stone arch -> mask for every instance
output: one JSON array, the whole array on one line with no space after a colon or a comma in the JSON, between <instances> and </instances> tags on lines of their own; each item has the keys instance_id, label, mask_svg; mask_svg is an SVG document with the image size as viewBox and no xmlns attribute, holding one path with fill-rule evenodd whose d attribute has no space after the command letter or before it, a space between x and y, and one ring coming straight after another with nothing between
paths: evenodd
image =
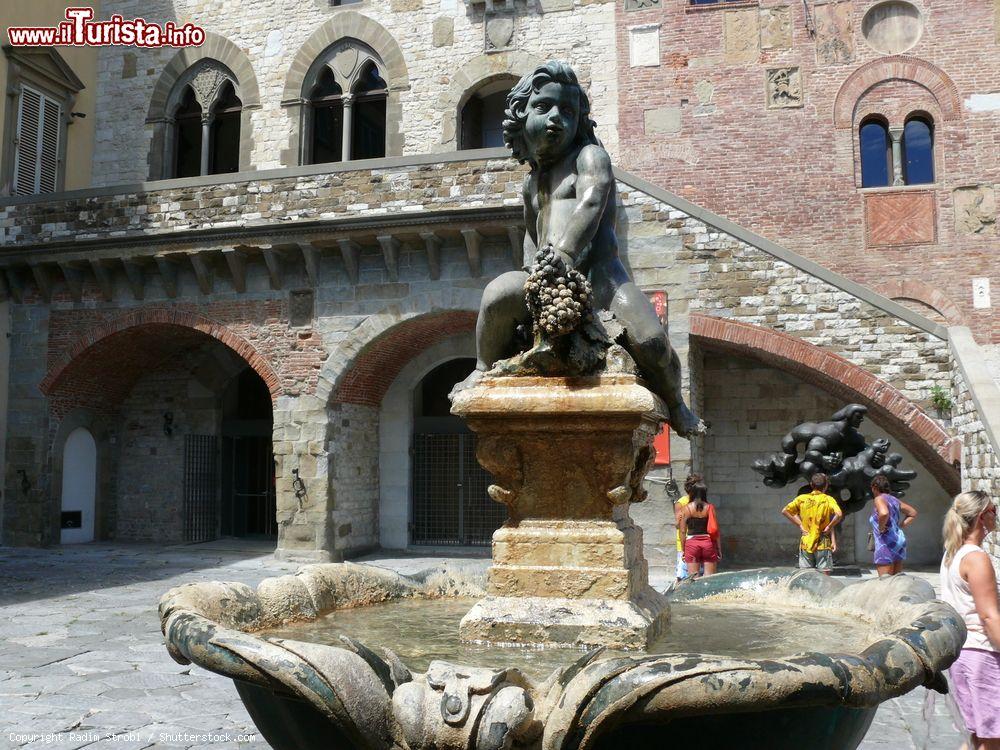
<instances>
[{"instance_id":1,"label":"stone arch","mask_svg":"<svg viewBox=\"0 0 1000 750\"><path fill-rule=\"evenodd\" d=\"M835 127L845 129L853 126L856 104L866 91L883 81L895 79L915 82L928 90L939 106L943 120L950 121L961 119L961 100L956 86L947 74L932 64L918 58L900 55L874 60L858 68L843 83L835 99L833 115Z\"/></svg>"},{"instance_id":2,"label":"stone arch","mask_svg":"<svg viewBox=\"0 0 1000 750\"><path fill-rule=\"evenodd\" d=\"M897 389L860 367L840 356L786 333L742 322L693 313L690 318L691 337L706 347L753 358L785 371L842 399L864 404L932 474L946 491L953 494L959 491L960 481L959 473L952 463L954 438Z\"/></svg>"},{"instance_id":3,"label":"stone arch","mask_svg":"<svg viewBox=\"0 0 1000 750\"><path fill-rule=\"evenodd\" d=\"M434 150L443 151L452 151L457 149L457 125L462 107L472 93L485 84L502 77L511 76L519 78L543 64L543 59L529 53L518 50L509 51L478 56L458 66L447 89L439 98L438 111L442 113L442 131L441 142Z\"/></svg>"},{"instance_id":4,"label":"stone arch","mask_svg":"<svg viewBox=\"0 0 1000 750\"><path fill-rule=\"evenodd\" d=\"M422 349L444 338L468 330L474 330L481 297L481 290L455 288L411 297L370 316L347 336L328 357L319 376L316 396L324 402L342 402L376 406L403 366ZM366 387L365 377L373 378Z\"/></svg>"},{"instance_id":5,"label":"stone arch","mask_svg":"<svg viewBox=\"0 0 1000 750\"><path fill-rule=\"evenodd\" d=\"M148 326L162 326L175 327L206 335L219 341L233 351L258 373L268 387L273 403L281 393L280 381L273 368L251 344L235 334L225 326L200 315L168 308L145 308L128 313L91 329L88 333L75 341L55 362L39 385L39 389L47 396L52 395L66 376L70 374L79 358L94 347L107 342L110 337Z\"/></svg>"},{"instance_id":6,"label":"stone arch","mask_svg":"<svg viewBox=\"0 0 1000 750\"><path fill-rule=\"evenodd\" d=\"M330 46L347 39L352 39L372 49L384 64L388 93L386 108L386 156L401 156L403 147L401 92L409 88L408 72L401 47L390 33L375 21L353 10L344 10L331 17L310 36L295 55L286 78L281 103L287 109L294 125L288 148L282 152L282 163L287 166L299 165L301 158L302 133L306 118L307 82L315 62Z\"/></svg>"},{"instance_id":7,"label":"stone arch","mask_svg":"<svg viewBox=\"0 0 1000 750\"><path fill-rule=\"evenodd\" d=\"M201 61L210 60L215 61L232 74L236 84L236 92L242 103L239 166L241 172L251 169L252 131L251 112L261 107L258 83L248 56L234 43L222 36L212 32L205 32L206 40L202 46L183 48L177 51L163 69L153 89L146 120L153 130L148 159L150 180L157 180L165 177L168 127L170 115L169 109L170 97L178 82L188 70Z\"/></svg>"},{"instance_id":8,"label":"stone arch","mask_svg":"<svg viewBox=\"0 0 1000 750\"><path fill-rule=\"evenodd\" d=\"M875 290L881 295L894 300L914 300L929 307L942 316L951 325L966 325L964 315L960 309L949 296L939 289L922 281L914 279L893 279L876 286Z\"/></svg>"}]
</instances>

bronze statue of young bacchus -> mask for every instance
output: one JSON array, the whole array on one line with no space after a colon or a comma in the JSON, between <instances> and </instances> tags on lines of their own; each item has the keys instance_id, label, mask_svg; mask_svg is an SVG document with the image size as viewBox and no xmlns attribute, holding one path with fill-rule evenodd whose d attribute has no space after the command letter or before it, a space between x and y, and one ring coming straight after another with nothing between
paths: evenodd
<instances>
[{"instance_id":1,"label":"bronze statue of young bacchus","mask_svg":"<svg viewBox=\"0 0 1000 750\"><path fill-rule=\"evenodd\" d=\"M521 79L508 94L503 137L515 158L531 167L522 187L526 229L525 250L535 254L535 264L527 271L512 271L495 278L484 291L477 326L477 370L464 385L471 384L506 358L524 351L532 334L534 346L517 357L517 363L500 371L558 375L590 374L604 368L604 354L611 343L618 342L633 359L641 377L666 404L671 428L682 437L704 430L704 424L687 408L681 394L681 364L649 299L629 277L619 257L615 228L618 207L616 183L609 155L595 135L589 101L569 64L552 60Z\"/></svg>"}]
</instances>

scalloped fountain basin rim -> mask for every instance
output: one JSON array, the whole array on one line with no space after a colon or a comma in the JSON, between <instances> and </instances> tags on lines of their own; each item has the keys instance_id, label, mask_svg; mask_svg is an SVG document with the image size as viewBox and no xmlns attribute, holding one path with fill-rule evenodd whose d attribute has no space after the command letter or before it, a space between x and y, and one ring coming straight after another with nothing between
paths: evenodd
<instances>
[{"instance_id":1,"label":"scalloped fountain basin rim","mask_svg":"<svg viewBox=\"0 0 1000 750\"><path fill-rule=\"evenodd\" d=\"M259 632L295 620L315 620L334 610L419 597L479 596L477 580L461 572L439 571L408 577L364 565L307 565L297 575L265 580L255 591L242 584L194 584L173 589L161 599L160 612L169 652L180 663L192 662L233 679L256 724L275 750L343 747L381 749L462 748L498 750L512 746L553 750L611 747L626 741L629 747L661 747L667 735L672 743L740 743L740 748L800 748L803 735L815 738L815 750L857 747L879 703L922 685L943 687L942 671L952 664L965 638L965 626L952 608L936 600L928 583L904 575L848 586L809 570L771 569L718 575L680 587L671 597L679 609L705 598L751 599L763 602L795 596L814 602L816 607L863 613L876 629L864 648L766 658L678 653L618 656L592 652L541 681L509 666L523 650L500 652L491 669L432 660L426 673L415 673L392 651L377 652L349 637L336 646L293 640L270 640Z\"/></svg>"}]
</instances>

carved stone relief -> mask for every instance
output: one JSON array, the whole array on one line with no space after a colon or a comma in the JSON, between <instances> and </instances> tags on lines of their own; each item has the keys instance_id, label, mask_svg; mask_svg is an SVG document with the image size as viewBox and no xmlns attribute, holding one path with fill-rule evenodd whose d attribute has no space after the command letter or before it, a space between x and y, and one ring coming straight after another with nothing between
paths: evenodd
<instances>
[{"instance_id":1,"label":"carved stone relief","mask_svg":"<svg viewBox=\"0 0 1000 750\"><path fill-rule=\"evenodd\" d=\"M515 34L515 20L513 15L496 15L487 19L485 26L485 43L484 47L486 52L495 52L509 49L513 46Z\"/></svg>"},{"instance_id":2,"label":"carved stone relief","mask_svg":"<svg viewBox=\"0 0 1000 750\"><path fill-rule=\"evenodd\" d=\"M862 35L867 43L874 49L884 54L899 54L912 48L920 39L923 31L923 19L919 10L912 4L903 0L889 0L874 6L866 12L861 25Z\"/></svg>"},{"instance_id":3,"label":"carved stone relief","mask_svg":"<svg viewBox=\"0 0 1000 750\"><path fill-rule=\"evenodd\" d=\"M767 69L766 82L767 109L798 108L803 106L803 95L801 70L797 67Z\"/></svg>"},{"instance_id":4,"label":"carved stone relief","mask_svg":"<svg viewBox=\"0 0 1000 750\"><path fill-rule=\"evenodd\" d=\"M651 66L656 66L660 65L659 24L631 27L629 30L630 44L630 67Z\"/></svg>"},{"instance_id":5,"label":"carved stone relief","mask_svg":"<svg viewBox=\"0 0 1000 750\"><path fill-rule=\"evenodd\" d=\"M291 326L307 326L312 324L314 315L314 292L310 289L292 290L289 294L289 315Z\"/></svg>"},{"instance_id":6,"label":"carved stone relief","mask_svg":"<svg viewBox=\"0 0 1000 750\"><path fill-rule=\"evenodd\" d=\"M695 108L694 116L707 116L715 113L715 106L713 101L715 90L714 84L709 80L702 80L695 84L694 90L698 103Z\"/></svg>"},{"instance_id":7,"label":"carved stone relief","mask_svg":"<svg viewBox=\"0 0 1000 750\"><path fill-rule=\"evenodd\" d=\"M730 62L755 62L759 54L759 12L757 8L750 8L733 11L727 11L724 15L724 47L726 60Z\"/></svg>"},{"instance_id":8,"label":"carved stone relief","mask_svg":"<svg viewBox=\"0 0 1000 750\"><path fill-rule=\"evenodd\" d=\"M958 188L954 192L954 203L956 231L961 234L984 234L991 233L995 230L997 219L997 208L995 195L993 187L988 185Z\"/></svg>"},{"instance_id":9,"label":"carved stone relief","mask_svg":"<svg viewBox=\"0 0 1000 750\"><path fill-rule=\"evenodd\" d=\"M214 103L220 88L230 78L215 65L207 60L194 75L189 84L195 93L195 97L204 112L208 112Z\"/></svg>"},{"instance_id":10,"label":"carved stone relief","mask_svg":"<svg viewBox=\"0 0 1000 750\"><path fill-rule=\"evenodd\" d=\"M817 64L842 64L852 62L854 54L852 2L834 2L815 6L814 15Z\"/></svg>"},{"instance_id":11,"label":"carved stone relief","mask_svg":"<svg viewBox=\"0 0 1000 750\"><path fill-rule=\"evenodd\" d=\"M625 4L624 7L625 11L634 11L660 7L661 3L660 0L625 0Z\"/></svg>"},{"instance_id":12,"label":"carved stone relief","mask_svg":"<svg viewBox=\"0 0 1000 750\"><path fill-rule=\"evenodd\" d=\"M762 49L787 49L791 47L792 41L792 25L790 9L786 6L762 9L760 13L760 45Z\"/></svg>"}]
</instances>

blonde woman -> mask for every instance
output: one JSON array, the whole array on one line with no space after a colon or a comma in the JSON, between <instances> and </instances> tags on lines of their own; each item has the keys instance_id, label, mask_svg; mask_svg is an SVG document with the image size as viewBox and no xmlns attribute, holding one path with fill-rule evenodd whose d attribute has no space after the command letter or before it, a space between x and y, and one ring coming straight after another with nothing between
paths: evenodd
<instances>
[{"instance_id":1,"label":"blonde woman","mask_svg":"<svg viewBox=\"0 0 1000 750\"><path fill-rule=\"evenodd\" d=\"M943 522L944 556L941 568L942 599L956 609L967 625L968 635L959 657L949 670L952 692L969 732L973 750L1000 750L1000 600L995 572L990 557L982 548L984 537L996 529L997 506L985 492L971 491L957 495Z\"/></svg>"}]
</instances>

